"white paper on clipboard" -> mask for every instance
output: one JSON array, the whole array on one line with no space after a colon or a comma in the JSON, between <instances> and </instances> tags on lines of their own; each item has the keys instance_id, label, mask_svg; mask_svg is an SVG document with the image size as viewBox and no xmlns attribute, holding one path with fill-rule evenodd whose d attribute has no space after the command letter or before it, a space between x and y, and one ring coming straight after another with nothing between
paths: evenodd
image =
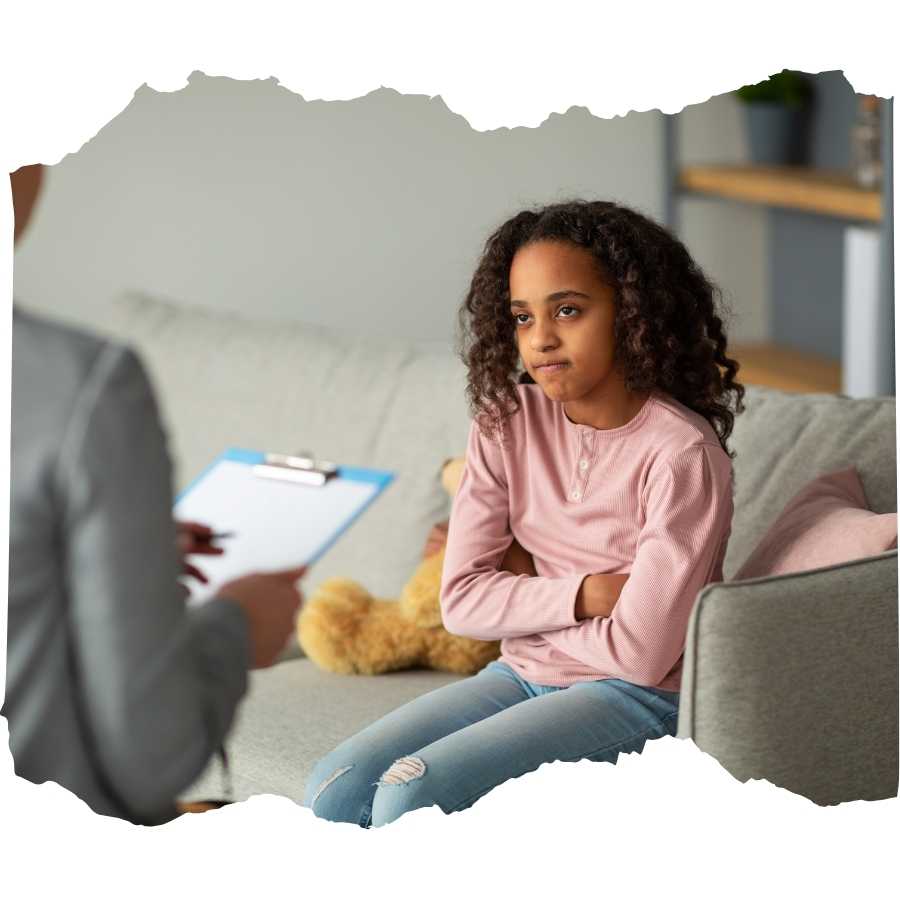
<instances>
[{"instance_id":1,"label":"white paper on clipboard","mask_svg":"<svg viewBox=\"0 0 900 900\"><path fill-rule=\"evenodd\" d=\"M261 478L254 474L254 465L264 462L265 455L251 451L229 450L218 459L181 496L175 504L174 515L177 520L196 521L209 525L217 532L233 532L233 536L218 544L226 551L222 556L197 556L196 562L210 581L205 585L190 579L191 605L210 599L226 581L245 574L291 568L313 563L323 554L393 479L393 473L357 468L340 468L337 475L321 486L304 485L292 481Z\"/></svg>"}]
</instances>

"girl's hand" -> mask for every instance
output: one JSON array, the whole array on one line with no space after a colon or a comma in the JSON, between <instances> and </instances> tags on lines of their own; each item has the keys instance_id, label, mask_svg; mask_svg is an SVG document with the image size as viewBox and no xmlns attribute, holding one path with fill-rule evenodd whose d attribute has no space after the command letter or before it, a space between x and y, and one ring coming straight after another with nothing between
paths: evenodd
<instances>
[{"instance_id":1,"label":"girl's hand","mask_svg":"<svg viewBox=\"0 0 900 900\"><path fill-rule=\"evenodd\" d=\"M518 575L537 576L532 556L514 539L507 550L499 569Z\"/></svg>"},{"instance_id":2,"label":"girl's hand","mask_svg":"<svg viewBox=\"0 0 900 900\"><path fill-rule=\"evenodd\" d=\"M444 521L433 526L428 535L423 554L424 559L441 551L446 544L449 525L449 521Z\"/></svg>"},{"instance_id":3,"label":"girl's hand","mask_svg":"<svg viewBox=\"0 0 900 900\"><path fill-rule=\"evenodd\" d=\"M210 539L214 532L210 527L196 522L188 521L176 522L176 532L178 549L182 560L182 569L184 574L197 578L202 583L207 583L208 579L200 569L188 562L187 556L196 554L209 555L221 555L225 550L210 543Z\"/></svg>"},{"instance_id":4,"label":"girl's hand","mask_svg":"<svg viewBox=\"0 0 900 900\"><path fill-rule=\"evenodd\" d=\"M574 612L576 620L610 616L622 590L628 579L628 575L604 574L596 574L588 576L583 580L576 599Z\"/></svg>"}]
</instances>

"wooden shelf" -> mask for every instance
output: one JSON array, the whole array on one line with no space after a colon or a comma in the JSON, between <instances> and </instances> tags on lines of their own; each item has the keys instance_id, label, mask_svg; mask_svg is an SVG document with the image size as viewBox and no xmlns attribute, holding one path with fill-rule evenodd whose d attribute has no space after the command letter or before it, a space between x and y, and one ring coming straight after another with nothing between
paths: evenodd
<instances>
[{"instance_id":1,"label":"wooden shelf","mask_svg":"<svg viewBox=\"0 0 900 900\"><path fill-rule=\"evenodd\" d=\"M827 358L771 343L737 344L728 348L727 355L741 363L737 378L740 383L771 387L786 391L809 393L839 393L841 389L841 364Z\"/></svg>"},{"instance_id":2,"label":"wooden shelf","mask_svg":"<svg viewBox=\"0 0 900 900\"><path fill-rule=\"evenodd\" d=\"M809 212L855 220L879 222L882 216L880 191L860 188L846 173L787 166L782 167L719 165L686 166L680 171L679 184L680 189L741 201Z\"/></svg>"}]
</instances>

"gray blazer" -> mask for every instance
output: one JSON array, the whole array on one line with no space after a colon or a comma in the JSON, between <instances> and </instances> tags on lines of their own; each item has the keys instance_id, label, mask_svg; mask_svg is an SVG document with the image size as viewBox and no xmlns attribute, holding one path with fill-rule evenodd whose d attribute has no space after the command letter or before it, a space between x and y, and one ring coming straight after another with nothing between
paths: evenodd
<instances>
[{"instance_id":1,"label":"gray blazer","mask_svg":"<svg viewBox=\"0 0 900 900\"><path fill-rule=\"evenodd\" d=\"M235 603L221 599L187 612L177 584L178 562L172 514L171 467L152 391L139 360L131 350L18 311L13 316L8 650L6 696L1 713L7 718L16 773L33 782L55 781L72 791L96 811L150 824L165 821L174 814L173 799L199 774L225 735L246 687L250 650L245 615Z\"/></svg>"}]
</instances>

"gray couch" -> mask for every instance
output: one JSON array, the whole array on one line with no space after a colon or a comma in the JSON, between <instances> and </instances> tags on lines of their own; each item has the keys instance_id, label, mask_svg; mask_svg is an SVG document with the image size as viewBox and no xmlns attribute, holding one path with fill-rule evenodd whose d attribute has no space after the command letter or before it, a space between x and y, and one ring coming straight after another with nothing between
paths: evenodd
<instances>
[{"instance_id":1,"label":"gray couch","mask_svg":"<svg viewBox=\"0 0 900 900\"><path fill-rule=\"evenodd\" d=\"M792 576L728 582L792 494L814 476L850 463L857 466L873 510L896 511L894 398L856 400L830 395L792 395L751 387L734 431L736 510L723 583L707 587L699 595L688 633L679 733L712 754L739 779L764 778L823 803L894 796L897 791L897 551L846 565ZM370 465L395 470L399 479L317 566L307 582L307 594L331 574L354 577L379 596L394 597L415 567L429 526L449 513L438 477L440 462L463 451L468 426L462 366L443 345L389 343L288 324L237 319L189 309L144 297L129 297L116 304L103 326L140 349L154 378L169 427L180 487L228 445L285 451L308 449L346 464ZM236 797L272 792L299 800L314 761L345 737L405 701L453 680L455 676L419 671L375 677L337 676L321 672L294 647L272 668L254 673L229 746ZM221 774L215 762L185 796L193 798L221 794Z\"/></svg>"},{"instance_id":2,"label":"gray couch","mask_svg":"<svg viewBox=\"0 0 900 900\"><path fill-rule=\"evenodd\" d=\"M735 451L735 514L723 582L701 590L690 621L679 714L679 736L691 738L739 779L764 778L822 804L897 796L898 779L898 611L896 550L847 564L797 574L729 582L781 508L804 483L822 473L851 464L858 468L871 509L880 513L896 511L896 443L894 398L854 399L832 395L796 395L757 389L750 391L746 412L736 420L733 444Z\"/></svg>"}]
</instances>

